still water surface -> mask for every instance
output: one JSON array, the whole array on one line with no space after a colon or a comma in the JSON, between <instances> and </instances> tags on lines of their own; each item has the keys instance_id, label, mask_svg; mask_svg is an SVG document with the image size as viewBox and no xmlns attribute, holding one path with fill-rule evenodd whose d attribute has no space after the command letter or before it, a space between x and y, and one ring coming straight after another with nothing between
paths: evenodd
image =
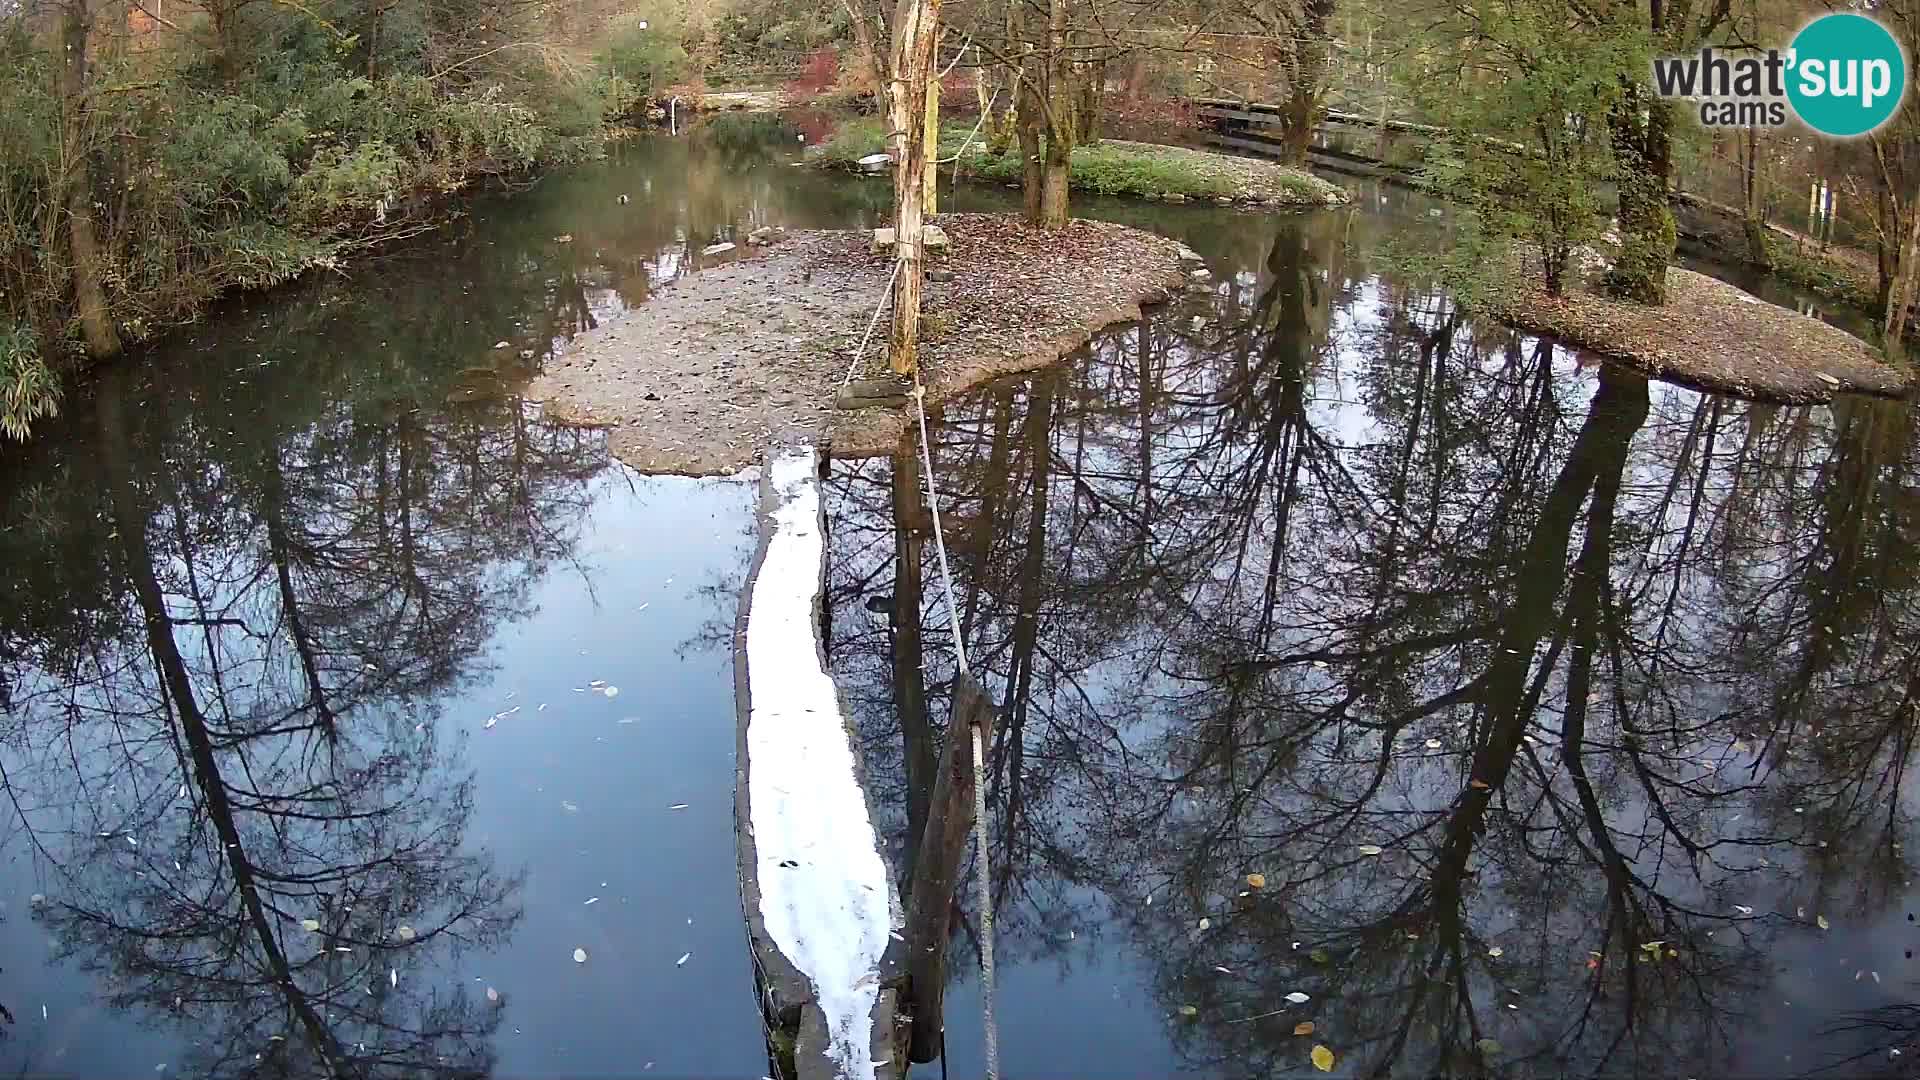
<instances>
[{"instance_id":1,"label":"still water surface","mask_svg":"<svg viewBox=\"0 0 1920 1080\"><path fill-rule=\"evenodd\" d=\"M1429 202L1368 186L1355 209L1296 217L1094 201L1084 211L1176 235L1209 257L1217 285L1102 335L1073 367L998 385L950 409L934 437L968 645L1006 709L992 789L1003 1052L1012 1076L1299 1074L1320 1042L1344 1075L1901 1075L1919 1054L1910 863L1920 622L1911 567L1916 450L1904 406L1853 401L1819 409L1755 406L1647 381L1452 312L1441 295L1379 266L1380 243L1434 229ZM476 212L433 244L242 306L102 383L41 440L1 462L0 735L1 1068L52 1075L411 1075L761 1077L767 1070L734 881L731 620L752 544L750 483L638 477L611 460L598 436L551 426L513 395L514 378L573 333L618 314L738 227L870 225L884 210L885 187L795 168L796 130L734 121L679 140L650 139ZM951 680L951 642L910 458L833 462L829 483L829 657L852 706L888 850L902 874ZM951 1075L978 1075L971 891L963 889L949 1004ZM956 193L958 208L1005 206L996 190Z\"/></svg>"}]
</instances>

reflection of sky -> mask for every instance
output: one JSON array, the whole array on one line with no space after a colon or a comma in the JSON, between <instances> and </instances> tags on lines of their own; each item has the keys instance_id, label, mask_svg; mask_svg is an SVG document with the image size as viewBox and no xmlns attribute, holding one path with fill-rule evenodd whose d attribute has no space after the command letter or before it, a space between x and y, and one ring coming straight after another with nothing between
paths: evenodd
<instances>
[{"instance_id":1,"label":"reflection of sky","mask_svg":"<svg viewBox=\"0 0 1920 1080\"><path fill-rule=\"evenodd\" d=\"M636 477L616 467L597 478L578 546L533 584L526 620L499 627L484 648L480 682L459 681L427 703L342 705L342 724L355 741L374 740L389 706L406 718L386 737L432 739L445 776L478 773L474 812L464 824L466 847L507 873L525 870L524 918L496 952L402 951L396 978L477 997L493 986L506 1000L495 1042L501 1075L626 1075L653 1061L656 1075L760 1075L765 1065L745 940L739 924L732 823L735 728L728 635L739 578L750 554L753 487L747 483ZM0 999L19 1020L0 1047L8 1066L99 1076L152 1075L158 1064L177 1063L194 1025L171 1026L167 1018L112 1013L99 1004L97 978L55 960L25 901L35 891L61 902L64 879L31 850L36 838L61 862L99 858L95 828L147 837L146 849L117 840L104 856L139 874L188 803L171 797L183 778L170 741L110 725L110 710L51 745L6 750L8 772L34 833L15 826L0 833L8 869L0 944L10 958ZM242 613L255 628L280 625L269 594L242 589L217 609ZM99 708L149 707L146 690L115 683L81 695ZM216 566L247 565L254 554L202 548L192 569L204 580ZM246 702L260 665L238 661L223 668L237 706ZM282 939L297 964L313 939L283 923ZM177 631L195 671L209 671L193 633ZM260 814L242 814L243 836L266 845ZM158 815L130 821L112 806L127 799ZM596 679L620 688L616 698L578 690ZM251 760L287 759L252 743ZM487 718L519 707L488 729Z\"/></svg>"}]
</instances>

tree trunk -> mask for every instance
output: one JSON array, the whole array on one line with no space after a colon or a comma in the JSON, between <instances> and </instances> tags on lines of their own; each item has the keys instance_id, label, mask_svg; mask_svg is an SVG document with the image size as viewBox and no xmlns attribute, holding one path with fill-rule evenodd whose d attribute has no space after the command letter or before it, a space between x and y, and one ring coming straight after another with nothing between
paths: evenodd
<instances>
[{"instance_id":1,"label":"tree trunk","mask_svg":"<svg viewBox=\"0 0 1920 1080\"><path fill-rule=\"evenodd\" d=\"M929 150L926 120L928 87L932 71L941 0L900 0L894 27L893 74L889 85L890 123L898 141L894 188L896 270L890 333L890 366L897 375L909 375L917 369L918 325L924 287L923 230L923 200Z\"/></svg>"},{"instance_id":2,"label":"tree trunk","mask_svg":"<svg viewBox=\"0 0 1920 1080\"><path fill-rule=\"evenodd\" d=\"M1621 249L1605 279L1609 291L1622 298L1650 305L1664 304L1667 269L1675 251L1677 235L1669 201L1668 179L1671 171L1670 104L1652 97L1635 83L1613 109L1610 119L1619 171L1618 190Z\"/></svg>"},{"instance_id":3,"label":"tree trunk","mask_svg":"<svg viewBox=\"0 0 1920 1080\"><path fill-rule=\"evenodd\" d=\"M1759 132L1757 128L1748 128L1738 139L1742 154L1743 206L1743 225L1750 263L1771 270L1772 262L1758 189L1759 185Z\"/></svg>"},{"instance_id":4,"label":"tree trunk","mask_svg":"<svg viewBox=\"0 0 1920 1080\"><path fill-rule=\"evenodd\" d=\"M99 359L117 354L122 346L108 309L102 275L102 255L96 231L91 178L87 96L89 44L93 16L87 0L67 0L62 11L62 35L65 57L58 70L63 120L64 207L66 211L76 307L86 351L90 358Z\"/></svg>"},{"instance_id":5,"label":"tree trunk","mask_svg":"<svg viewBox=\"0 0 1920 1080\"><path fill-rule=\"evenodd\" d=\"M1023 213L1028 224L1039 226L1042 220L1041 204L1044 182L1042 108L1035 81L1030 77L1039 65L1029 60L1019 78L1019 101L1015 123L1022 166Z\"/></svg>"},{"instance_id":6,"label":"tree trunk","mask_svg":"<svg viewBox=\"0 0 1920 1080\"><path fill-rule=\"evenodd\" d=\"M1295 39L1289 47L1289 86L1281 133L1285 163L1297 166L1305 164L1327 77L1329 24L1335 9L1334 0L1309 0L1301 7L1301 21L1294 29Z\"/></svg>"},{"instance_id":7,"label":"tree trunk","mask_svg":"<svg viewBox=\"0 0 1920 1080\"><path fill-rule=\"evenodd\" d=\"M1050 6L1046 58L1047 109L1045 154L1038 224L1047 229L1064 228L1068 222L1070 165L1076 127L1070 64L1067 47L1067 0L1051 0Z\"/></svg>"},{"instance_id":8,"label":"tree trunk","mask_svg":"<svg viewBox=\"0 0 1920 1080\"><path fill-rule=\"evenodd\" d=\"M1106 77L1104 60L1087 64L1078 83L1075 117L1075 136L1077 145L1096 145L1099 141L1098 125L1100 106L1103 101Z\"/></svg>"},{"instance_id":9,"label":"tree trunk","mask_svg":"<svg viewBox=\"0 0 1920 1080\"><path fill-rule=\"evenodd\" d=\"M1909 230L1897 253L1893 280L1889 289L1884 328L1887 346L1890 351L1897 348L1906 331L1909 313L1915 297L1916 276L1920 271L1920 211L1920 191L1916 191L1915 196L1909 200Z\"/></svg>"}]
</instances>

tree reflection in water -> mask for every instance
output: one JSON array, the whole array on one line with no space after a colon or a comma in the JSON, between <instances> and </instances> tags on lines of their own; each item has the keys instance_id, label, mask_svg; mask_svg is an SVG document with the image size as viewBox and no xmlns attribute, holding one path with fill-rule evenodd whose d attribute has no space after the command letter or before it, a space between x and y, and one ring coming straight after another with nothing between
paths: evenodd
<instances>
[{"instance_id":1,"label":"tree reflection in water","mask_svg":"<svg viewBox=\"0 0 1920 1080\"><path fill-rule=\"evenodd\" d=\"M1842 1062L1901 1068L1885 1051L1914 1033L1894 986L1910 968L1857 937L1844 973L1825 952L1785 1007L1775 980L1807 956L1816 918L1861 928L1899 910L1906 888L1920 627L1911 564L1916 446L1906 405L1848 400L1822 410L1756 405L1692 393L1461 317L1441 296L1374 275L1353 252L1341 217L1277 219L1268 249L1216 289L1102 336L1078 366L997 387L948 412L935 437L964 633L1005 707L991 777L997 943L1011 966L1125 950L1139 956L1177 1058L1201 1071L1250 1075L1301 1067L1313 1041L1328 1043L1354 1075L1467 1075L1489 1068L1595 1076L1810 1072ZM833 651L903 866L932 737L912 699L923 676L934 716L944 715L952 668L947 627L907 461L839 462L831 498ZM1854 968L1887 968L1881 1008L1844 1017L1817 986L1854 979ZM1054 1033L1069 1044L1098 1045L1063 1006ZM952 968L973 971L969 919L959 920ZM1079 990L1096 1015L1110 986Z\"/></svg>"},{"instance_id":2,"label":"tree reflection in water","mask_svg":"<svg viewBox=\"0 0 1920 1080\"><path fill-rule=\"evenodd\" d=\"M44 498L64 509L41 524L90 536L101 548L71 552L87 569L42 581L68 605L21 603L8 633L8 719L0 761L46 897L32 912L62 955L99 976L107 1005L180 1030L191 1043L177 1069L206 1076L486 1076L505 1004L451 976L461 950L497 948L521 917L520 880L465 837L474 783L461 746L443 731L436 700L484 674L483 647L502 622L526 616L528 590L550 560L569 557L589 481L607 462L597 438L534 423L514 407L386 417L335 407L310 426L245 452L247 417L221 437L196 439L134 409L123 371L100 380L87 470ZM67 589L86 576L100 589L94 604L78 604Z\"/></svg>"}]
</instances>

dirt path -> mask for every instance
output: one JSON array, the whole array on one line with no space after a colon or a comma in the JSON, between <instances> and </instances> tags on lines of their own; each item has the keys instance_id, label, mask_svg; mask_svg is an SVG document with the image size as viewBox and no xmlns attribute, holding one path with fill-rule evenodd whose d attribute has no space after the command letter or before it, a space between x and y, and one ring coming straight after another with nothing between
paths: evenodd
<instances>
[{"instance_id":1,"label":"dirt path","mask_svg":"<svg viewBox=\"0 0 1920 1080\"><path fill-rule=\"evenodd\" d=\"M886 286L892 257L871 253L869 232L796 232L768 249L741 248L737 261L680 279L618 322L581 335L530 384L527 394L560 421L608 427L614 455L642 472L709 475L733 472L764 459L768 449L822 441L836 454L851 456L890 452L906 428L906 413L882 406L841 412L833 407L857 342ZM952 280L928 282L922 366L932 404L1000 375L1053 364L1108 324L1138 317L1141 304L1163 299L1183 282L1181 244L1118 224L1078 221L1057 234L1029 229L1006 215L951 214L938 218L952 244L932 265ZM884 374L884 317L856 377L871 378Z\"/></svg>"}]
</instances>

